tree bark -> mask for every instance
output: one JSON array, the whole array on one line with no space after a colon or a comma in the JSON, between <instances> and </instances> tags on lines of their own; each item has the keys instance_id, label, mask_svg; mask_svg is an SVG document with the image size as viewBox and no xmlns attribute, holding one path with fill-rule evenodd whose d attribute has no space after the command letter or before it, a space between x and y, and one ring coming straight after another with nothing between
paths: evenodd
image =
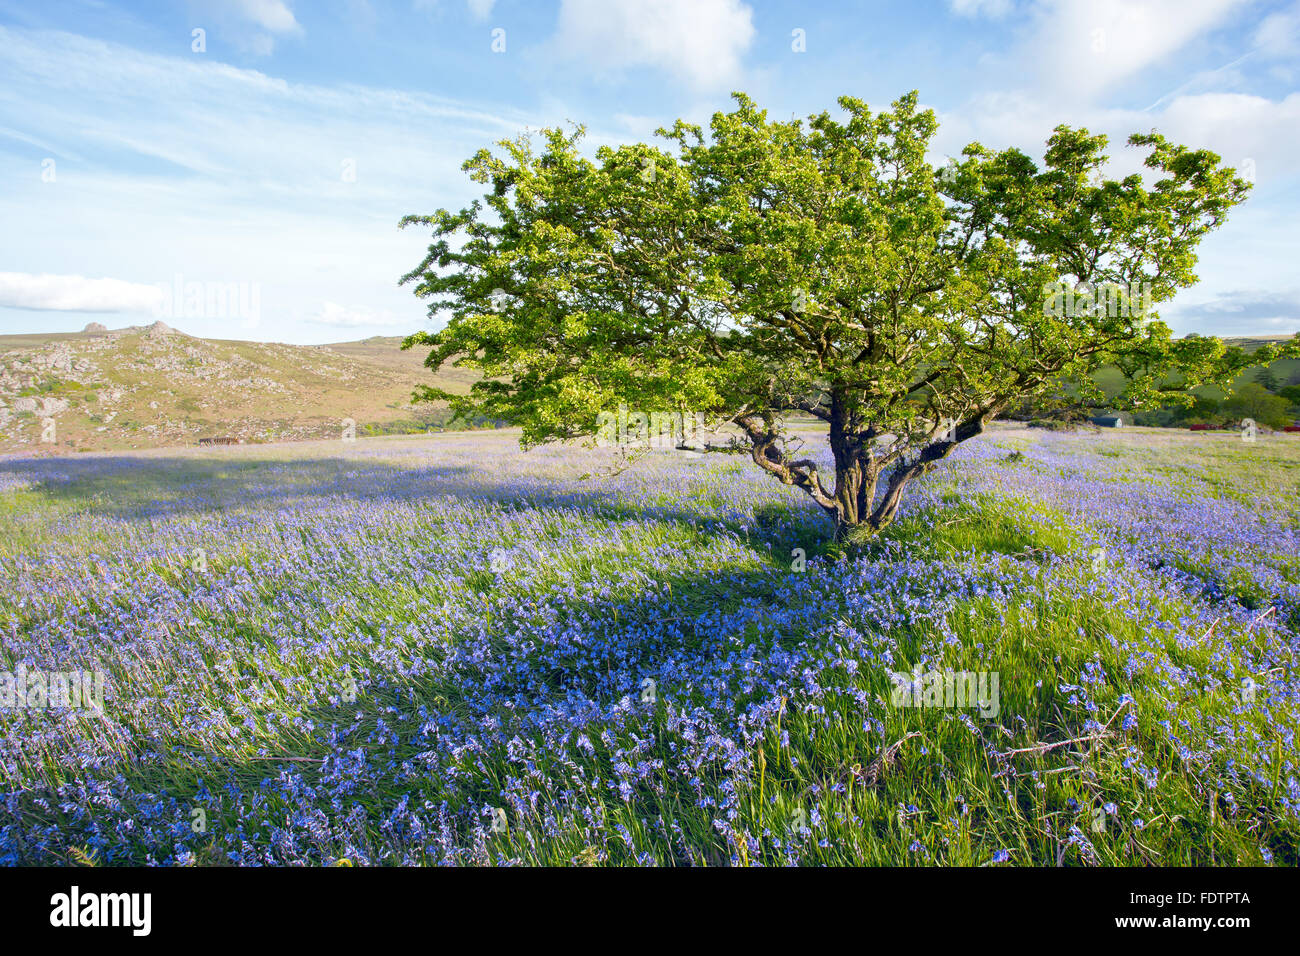
<instances>
[{"instance_id":1,"label":"tree bark","mask_svg":"<svg viewBox=\"0 0 1300 956\"><path fill-rule=\"evenodd\" d=\"M840 541L853 530L859 527L871 512L878 478L878 470L872 459L870 447L859 432L853 428L843 395L832 391L829 420L830 430L829 441L836 469L833 518L835 522L835 538Z\"/></svg>"},{"instance_id":2,"label":"tree bark","mask_svg":"<svg viewBox=\"0 0 1300 956\"><path fill-rule=\"evenodd\" d=\"M854 420L844 395L832 389L829 409L824 417L830 425L829 442L835 464L834 489L824 488L815 461L808 459L792 461L783 452L780 435L770 412L746 412L733 419L749 436L753 461L785 484L803 488L835 523L834 539L842 540L862 527L876 534L894 522L909 482L931 470L937 462L948 456L960 443L983 432L986 420L1001 406L987 406L976 415L956 425L950 438L929 442L913 460L896 459L888 474L881 502L875 502L879 481L887 466L873 453L870 437L879 433L875 427L862 427Z\"/></svg>"},{"instance_id":3,"label":"tree bark","mask_svg":"<svg viewBox=\"0 0 1300 956\"><path fill-rule=\"evenodd\" d=\"M957 425L952 439L933 442L922 448L917 458L911 461L899 460L888 473L883 494L878 504L874 500L882 470L872 455L870 447L857 436L838 433L835 418L831 424L831 446L836 460L835 527L835 540L842 540L858 529L867 528L875 535L893 523L903 500L906 489L912 480L925 474L955 449L959 443L984 431L984 417L980 416Z\"/></svg>"}]
</instances>

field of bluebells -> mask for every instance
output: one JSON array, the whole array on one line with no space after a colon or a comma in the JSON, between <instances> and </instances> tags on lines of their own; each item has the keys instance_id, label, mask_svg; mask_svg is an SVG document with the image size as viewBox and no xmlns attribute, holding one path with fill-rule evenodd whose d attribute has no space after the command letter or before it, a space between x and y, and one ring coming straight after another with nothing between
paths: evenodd
<instances>
[{"instance_id":1,"label":"field of bluebells","mask_svg":"<svg viewBox=\"0 0 1300 956\"><path fill-rule=\"evenodd\" d=\"M1062 434L999 426L916 486L903 519L875 543L835 547L815 506L738 458L656 453L613 475L608 450L549 448L521 453L509 432L0 461L0 673L101 670L105 712L59 706L0 709L0 861L10 864L1143 865L1295 865L1300 841L1300 782L1296 736L1300 703L1300 436L1160 432L1144 429ZM901 706L891 674L949 670L998 675L997 707Z\"/></svg>"}]
</instances>

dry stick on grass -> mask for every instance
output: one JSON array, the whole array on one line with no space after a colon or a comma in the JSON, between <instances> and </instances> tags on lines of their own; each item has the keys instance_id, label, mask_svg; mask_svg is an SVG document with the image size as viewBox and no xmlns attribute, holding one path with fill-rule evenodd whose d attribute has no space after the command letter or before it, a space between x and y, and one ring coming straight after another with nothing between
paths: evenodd
<instances>
[{"instance_id":1,"label":"dry stick on grass","mask_svg":"<svg viewBox=\"0 0 1300 956\"><path fill-rule=\"evenodd\" d=\"M1072 744L1096 741L1112 736L1104 731L1098 734L1087 735L1051 743L1039 743L1030 747L1011 750L1002 753L998 756L1006 758L1021 754L1030 753L1037 755L1041 755L1051 750Z\"/></svg>"},{"instance_id":2,"label":"dry stick on grass","mask_svg":"<svg viewBox=\"0 0 1300 956\"><path fill-rule=\"evenodd\" d=\"M1252 619L1248 627L1248 631L1253 629L1256 625L1261 623L1271 615L1275 613L1277 609L1276 605L1270 605L1267 610L1266 610Z\"/></svg>"},{"instance_id":3,"label":"dry stick on grass","mask_svg":"<svg viewBox=\"0 0 1300 956\"><path fill-rule=\"evenodd\" d=\"M1013 773L1009 775L1015 778L1019 778L1029 776L1036 773L1043 776L1074 771L1084 771L1086 768L1078 764L1071 764L1063 767L1059 767L1041 771L1030 771L1023 773Z\"/></svg>"},{"instance_id":4,"label":"dry stick on grass","mask_svg":"<svg viewBox=\"0 0 1300 956\"><path fill-rule=\"evenodd\" d=\"M921 731L913 731L884 749L864 768L859 765L855 765L847 770L847 779L850 789L854 780L860 781L864 786L873 787L878 783L886 769L893 764L903 743L909 739L923 735ZM800 792L800 798L813 790L811 785ZM832 780L844 779L836 775ZM823 778L821 783L825 783L827 778Z\"/></svg>"},{"instance_id":5,"label":"dry stick on grass","mask_svg":"<svg viewBox=\"0 0 1300 956\"><path fill-rule=\"evenodd\" d=\"M1128 702L1124 702L1115 712L1098 733L1050 743L1039 743L1029 747L1010 750L998 755L1004 759L1020 754L1030 753L1041 755L1051 750L1072 744L1102 740L1111 736L1108 729L1117 716L1128 706Z\"/></svg>"},{"instance_id":6,"label":"dry stick on grass","mask_svg":"<svg viewBox=\"0 0 1300 956\"><path fill-rule=\"evenodd\" d=\"M875 786L883 774L893 763L903 743L907 740L921 735L920 730L907 733L904 737L887 747L870 762L867 767L862 769L854 768L853 775L858 777L864 786Z\"/></svg>"}]
</instances>

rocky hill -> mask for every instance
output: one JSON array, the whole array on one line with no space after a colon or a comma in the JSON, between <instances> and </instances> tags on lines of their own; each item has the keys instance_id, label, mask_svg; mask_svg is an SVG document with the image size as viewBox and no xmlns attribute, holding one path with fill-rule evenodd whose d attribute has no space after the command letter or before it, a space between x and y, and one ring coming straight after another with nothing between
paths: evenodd
<instances>
[{"instance_id":1,"label":"rocky hill","mask_svg":"<svg viewBox=\"0 0 1300 956\"><path fill-rule=\"evenodd\" d=\"M446 422L445 409L409 403L417 383L432 384L435 378L423 367L424 350L400 351L400 337L382 337L325 346L306 346L195 338L160 323L111 331L93 322L82 333L0 335L0 451L29 453L159 447L194 444L205 438L231 438L249 443L340 437L345 418L355 421L357 434L418 429ZM450 391L467 391L473 376L453 370L439 374L437 383Z\"/></svg>"}]
</instances>

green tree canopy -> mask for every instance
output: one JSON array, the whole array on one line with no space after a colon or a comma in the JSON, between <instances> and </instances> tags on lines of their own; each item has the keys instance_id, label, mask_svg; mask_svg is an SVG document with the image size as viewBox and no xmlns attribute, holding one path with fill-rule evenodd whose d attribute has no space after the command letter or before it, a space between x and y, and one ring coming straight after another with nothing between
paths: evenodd
<instances>
[{"instance_id":1,"label":"green tree canopy","mask_svg":"<svg viewBox=\"0 0 1300 956\"><path fill-rule=\"evenodd\" d=\"M419 397L448 400L457 411L483 413L521 425L525 445L593 435L600 416L624 405L648 411L699 412L729 425L758 468L808 493L835 521L837 534L892 522L906 487L1013 403L1045 393L1063 378L1091 384L1090 372L1112 363L1125 373L1124 403L1151 405L1200 383L1223 381L1253 360L1209 337L1174 341L1153 308L1194 281L1195 248L1250 188L1212 153L1173 145L1156 133L1134 135L1129 143L1145 150L1149 177L1104 178L1106 137L1062 126L1052 134L1041 165L1014 148L995 152L976 143L939 170L926 160L938 123L913 92L877 114L858 98L840 98L840 114L774 122L744 94L705 131L684 121L659 132L665 146L637 144L580 153L581 131L545 130L539 148L526 137L477 153L463 167L486 193L466 209L403 219L434 232L427 256L404 280L446 326L409 337L404 346L430 345L429 368L451 362L484 375L466 398L426 387ZM833 473L796 451L782 421L795 412L827 423Z\"/></svg>"},{"instance_id":2,"label":"green tree canopy","mask_svg":"<svg viewBox=\"0 0 1300 956\"><path fill-rule=\"evenodd\" d=\"M1272 428L1283 428L1291 423L1290 409L1291 403L1287 398L1273 394L1257 382L1247 382L1240 386L1223 404L1223 410L1231 416L1240 419L1250 419L1261 425L1265 425Z\"/></svg>"}]
</instances>

